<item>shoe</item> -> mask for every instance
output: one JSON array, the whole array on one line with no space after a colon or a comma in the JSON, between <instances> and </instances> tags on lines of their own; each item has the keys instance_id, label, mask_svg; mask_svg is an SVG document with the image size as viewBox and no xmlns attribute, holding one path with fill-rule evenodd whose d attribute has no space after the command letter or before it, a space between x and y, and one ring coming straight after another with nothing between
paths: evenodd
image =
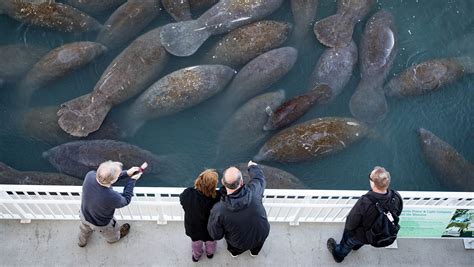
<instances>
[{"instance_id":1,"label":"shoe","mask_svg":"<svg viewBox=\"0 0 474 267\"><path fill-rule=\"evenodd\" d=\"M336 242L333 238L329 238L327 241L327 247L329 251L332 255L334 259L337 263L339 263L343 261L343 257L342 259L334 254L334 253L336 246Z\"/></svg>"},{"instance_id":2,"label":"shoe","mask_svg":"<svg viewBox=\"0 0 474 267\"><path fill-rule=\"evenodd\" d=\"M127 223L126 223L122 225L120 229L120 239L121 239L126 236L129 232L130 228L130 225Z\"/></svg>"},{"instance_id":3,"label":"shoe","mask_svg":"<svg viewBox=\"0 0 474 267\"><path fill-rule=\"evenodd\" d=\"M359 245L355 246L351 249L354 251L355 251L359 250L362 246L363 245Z\"/></svg>"},{"instance_id":4,"label":"shoe","mask_svg":"<svg viewBox=\"0 0 474 267\"><path fill-rule=\"evenodd\" d=\"M211 255L207 255L207 257L208 259L212 259L214 255L215 254L209 254Z\"/></svg>"},{"instance_id":5,"label":"shoe","mask_svg":"<svg viewBox=\"0 0 474 267\"><path fill-rule=\"evenodd\" d=\"M193 255L192 256L192 261L194 262L198 262L199 260L200 259L195 259Z\"/></svg>"},{"instance_id":6,"label":"shoe","mask_svg":"<svg viewBox=\"0 0 474 267\"><path fill-rule=\"evenodd\" d=\"M83 242L79 241L78 244L79 247L85 247L87 244L87 242Z\"/></svg>"},{"instance_id":7,"label":"shoe","mask_svg":"<svg viewBox=\"0 0 474 267\"><path fill-rule=\"evenodd\" d=\"M232 258L237 258L238 256L239 255L234 255L231 251L230 253Z\"/></svg>"},{"instance_id":8,"label":"shoe","mask_svg":"<svg viewBox=\"0 0 474 267\"><path fill-rule=\"evenodd\" d=\"M253 257L255 257L259 254L253 254L251 250L250 252L250 256Z\"/></svg>"}]
</instances>

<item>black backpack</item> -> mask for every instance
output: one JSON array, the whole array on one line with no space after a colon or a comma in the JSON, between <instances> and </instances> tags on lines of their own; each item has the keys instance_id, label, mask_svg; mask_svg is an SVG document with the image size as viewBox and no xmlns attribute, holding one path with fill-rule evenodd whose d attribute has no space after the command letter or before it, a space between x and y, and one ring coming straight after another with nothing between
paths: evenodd
<instances>
[{"instance_id":1,"label":"black backpack","mask_svg":"<svg viewBox=\"0 0 474 267\"><path fill-rule=\"evenodd\" d=\"M381 203L374 197L369 195L365 195L375 206L379 213L378 217L375 220L370 229L365 232L368 243L375 247L385 247L390 245L396 240L398 231L399 231L400 227L398 223L399 219L398 215L394 212L394 208L396 200L395 192L393 190L389 190L391 195L387 202Z\"/></svg>"}]
</instances>

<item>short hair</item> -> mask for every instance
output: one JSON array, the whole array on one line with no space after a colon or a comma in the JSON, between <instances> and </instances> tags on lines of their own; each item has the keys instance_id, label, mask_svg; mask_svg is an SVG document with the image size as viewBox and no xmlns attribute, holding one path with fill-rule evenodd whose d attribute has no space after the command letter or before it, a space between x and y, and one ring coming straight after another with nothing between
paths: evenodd
<instances>
[{"instance_id":1,"label":"short hair","mask_svg":"<svg viewBox=\"0 0 474 267\"><path fill-rule=\"evenodd\" d=\"M218 174L215 170L211 169L207 169L201 173L196 179L194 185L196 189L202 193L207 197L215 198L216 196L216 189L218 181Z\"/></svg>"},{"instance_id":2,"label":"short hair","mask_svg":"<svg viewBox=\"0 0 474 267\"><path fill-rule=\"evenodd\" d=\"M384 190L388 188L390 183L391 178L390 174L385 168L378 166L376 166L372 171L369 176L371 181L373 181L375 185L378 189Z\"/></svg>"},{"instance_id":3,"label":"short hair","mask_svg":"<svg viewBox=\"0 0 474 267\"><path fill-rule=\"evenodd\" d=\"M242 180L242 174L239 169L238 169L235 167L230 167L226 169L223 174L223 184L226 188L231 189L236 189L239 187ZM236 174L233 181L229 183L229 182L226 181L227 171L234 169L238 171L234 174Z\"/></svg>"},{"instance_id":4,"label":"short hair","mask_svg":"<svg viewBox=\"0 0 474 267\"><path fill-rule=\"evenodd\" d=\"M101 163L98 168L96 174L96 179L102 184L111 184L115 179L119 177L121 172L122 172L122 163L113 161L107 161L102 163Z\"/></svg>"}]
</instances>

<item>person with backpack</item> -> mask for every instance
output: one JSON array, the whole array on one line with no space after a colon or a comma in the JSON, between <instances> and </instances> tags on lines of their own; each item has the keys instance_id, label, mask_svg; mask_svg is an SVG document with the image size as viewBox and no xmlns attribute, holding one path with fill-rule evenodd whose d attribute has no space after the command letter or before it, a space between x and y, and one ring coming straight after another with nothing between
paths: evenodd
<instances>
[{"instance_id":1,"label":"person with backpack","mask_svg":"<svg viewBox=\"0 0 474 267\"><path fill-rule=\"evenodd\" d=\"M376 166L370 173L369 178L371 190L360 198L353 207L347 216L344 230L342 238L339 244L332 238L327 239L327 247L336 262L340 263L353 250L357 250L367 243L375 247L384 247L390 245L395 241L399 228L398 221L403 208L403 200L399 193L388 188L391 180L390 173L382 167Z\"/></svg>"}]
</instances>

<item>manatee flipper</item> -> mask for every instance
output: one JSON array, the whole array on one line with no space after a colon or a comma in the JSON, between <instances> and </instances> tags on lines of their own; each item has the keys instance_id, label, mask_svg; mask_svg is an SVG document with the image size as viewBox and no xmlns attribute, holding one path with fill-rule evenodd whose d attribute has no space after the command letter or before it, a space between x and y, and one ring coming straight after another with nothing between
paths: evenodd
<instances>
[{"instance_id":1,"label":"manatee flipper","mask_svg":"<svg viewBox=\"0 0 474 267\"><path fill-rule=\"evenodd\" d=\"M195 53L199 48L211 35L205 26L198 20L189 20L191 21L186 21L168 24L162 27L160 33L160 37L164 48L170 53L176 56L189 56Z\"/></svg>"},{"instance_id":2,"label":"manatee flipper","mask_svg":"<svg viewBox=\"0 0 474 267\"><path fill-rule=\"evenodd\" d=\"M356 118L365 122L370 123L374 123L382 121L386 116L388 110L388 106L384 92L382 88L372 88L368 86L359 86L355 92L352 96L350 100L349 106L351 114Z\"/></svg>"},{"instance_id":3,"label":"manatee flipper","mask_svg":"<svg viewBox=\"0 0 474 267\"><path fill-rule=\"evenodd\" d=\"M63 130L73 136L84 137L99 129L108 112L111 108L111 105L105 104L94 100L91 94L86 94L62 104L57 114L59 117L58 124Z\"/></svg>"},{"instance_id":4,"label":"manatee flipper","mask_svg":"<svg viewBox=\"0 0 474 267\"><path fill-rule=\"evenodd\" d=\"M350 20L350 17L339 14L335 14L319 21L315 23L314 28L314 32L317 38L323 45L334 48L335 47L345 47L349 45L352 40L353 28L354 28Z\"/></svg>"}]
</instances>

